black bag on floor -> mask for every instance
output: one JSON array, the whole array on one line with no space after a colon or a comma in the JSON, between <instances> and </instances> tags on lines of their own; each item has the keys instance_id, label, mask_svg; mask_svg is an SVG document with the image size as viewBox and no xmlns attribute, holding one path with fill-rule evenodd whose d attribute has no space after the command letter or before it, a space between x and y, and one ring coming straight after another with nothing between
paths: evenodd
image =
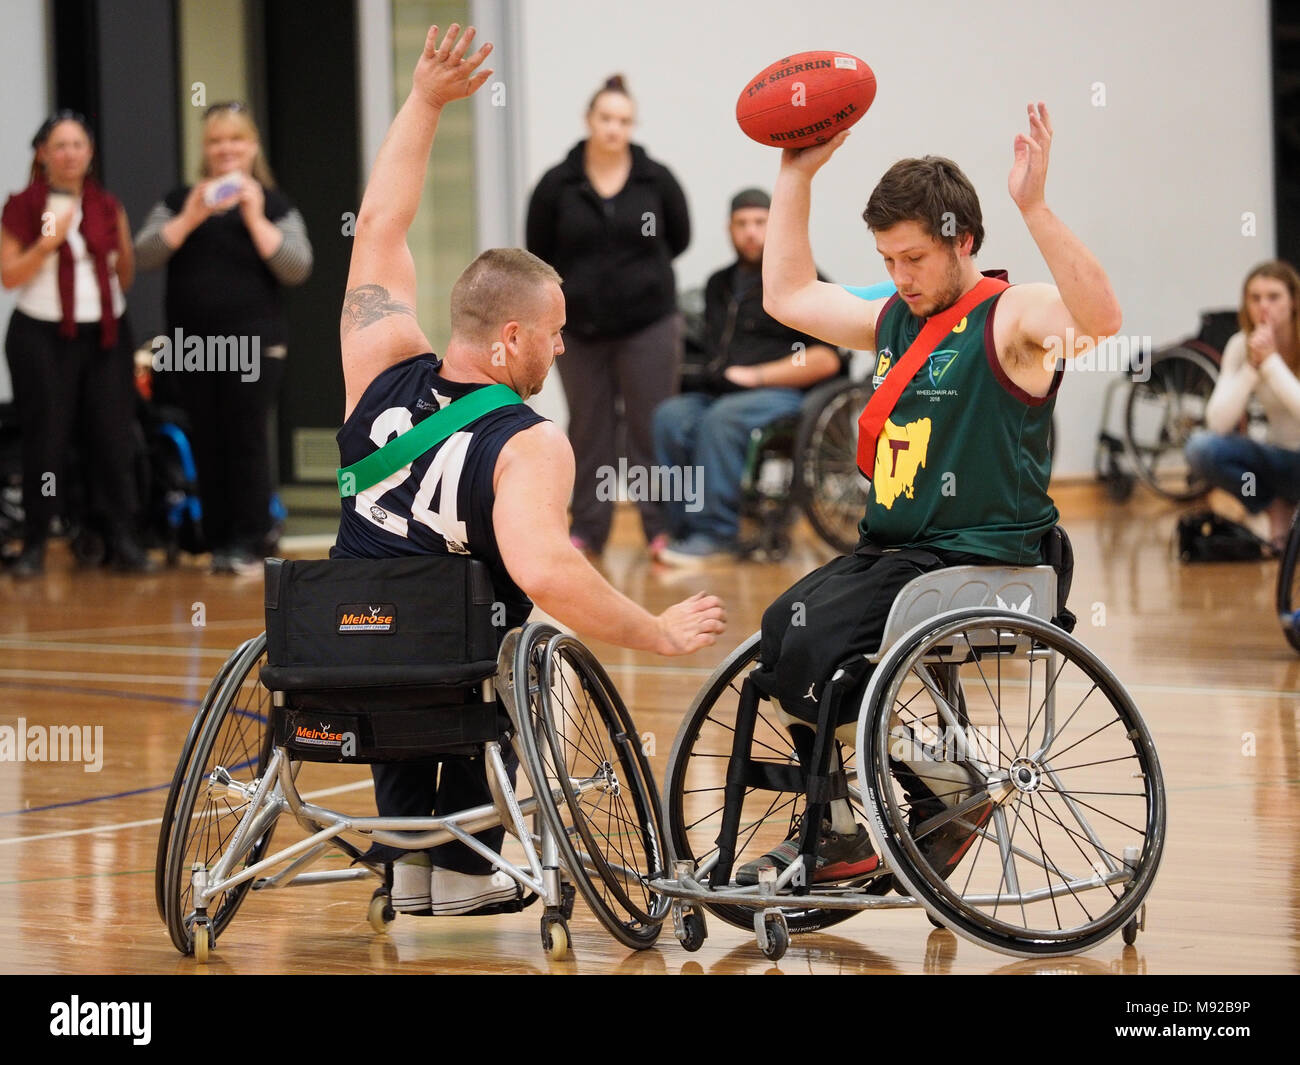
<instances>
[{"instance_id":1,"label":"black bag on floor","mask_svg":"<svg viewBox=\"0 0 1300 1065\"><path fill-rule=\"evenodd\" d=\"M1247 528L1207 509L1182 516L1178 522L1176 533L1179 557L1184 562L1257 561L1271 557L1273 553L1271 546Z\"/></svg>"}]
</instances>

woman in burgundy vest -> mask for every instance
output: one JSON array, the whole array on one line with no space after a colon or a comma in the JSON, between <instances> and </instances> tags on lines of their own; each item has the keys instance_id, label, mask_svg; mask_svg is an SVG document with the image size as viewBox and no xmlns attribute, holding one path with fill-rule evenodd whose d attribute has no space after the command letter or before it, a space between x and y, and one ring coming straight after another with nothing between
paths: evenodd
<instances>
[{"instance_id":1,"label":"woman in burgundy vest","mask_svg":"<svg viewBox=\"0 0 1300 1065\"><path fill-rule=\"evenodd\" d=\"M61 110L43 124L31 143L35 151L28 187L7 199L0 224L0 280L7 289L18 289L17 305L9 324L6 350L23 439L23 499L26 531L23 551L12 571L15 576L30 577L42 574L51 519L68 513L65 503L75 482L84 486L89 513L106 534L114 568L137 573L153 568L134 535L138 497L131 464L135 400L130 337L125 320L125 297L134 275L133 250L125 210L93 177L94 141L83 115ZM67 466L74 437L82 444L83 467L74 471Z\"/></svg>"}]
</instances>

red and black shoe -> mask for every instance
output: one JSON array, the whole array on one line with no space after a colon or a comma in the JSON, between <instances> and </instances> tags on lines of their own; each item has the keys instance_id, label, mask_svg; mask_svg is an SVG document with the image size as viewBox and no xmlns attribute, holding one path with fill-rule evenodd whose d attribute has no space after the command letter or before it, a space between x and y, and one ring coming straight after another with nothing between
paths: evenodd
<instances>
[{"instance_id":1,"label":"red and black shoe","mask_svg":"<svg viewBox=\"0 0 1300 1065\"><path fill-rule=\"evenodd\" d=\"M994 802L990 799L959 816L951 819L918 839L919 848L933 869L945 880L957 866L975 841L992 814ZM912 832L916 832L926 818L916 816L920 811L914 808Z\"/></svg>"},{"instance_id":2,"label":"red and black shoe","mask_svg":"<svg viewBox=\"0 0 1300 1065\"><path fill-rule=\"evenodd\" d=\"M881 871L880 859L873 849L866 828L858 824L853 835L837 833L825 827L819 839L815 871L812 879L814 883L842 882L869 877ZM793 835L763 856L740 867L735 873L735 884L749 886L759 883L758 870L764 866L772 866L779 876L799 855L799 835L797 830Z\"/></svg>"}]
</instances>

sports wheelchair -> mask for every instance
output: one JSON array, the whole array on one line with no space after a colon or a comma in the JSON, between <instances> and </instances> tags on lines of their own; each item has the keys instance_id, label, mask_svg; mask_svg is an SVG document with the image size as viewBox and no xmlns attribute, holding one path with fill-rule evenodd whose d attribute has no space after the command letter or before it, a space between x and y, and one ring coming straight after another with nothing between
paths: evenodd
<instances>
[{"instance_id":1,"label":"sports wheelchair","mask_svg":"<svg viewBox=\"0 0 1300 1065\"><path fill-rule=\"evenodd\" d=\"M816 733L796 746L781 707L762 698L748 675L758 662L759 634L750 637L718 667L687 712L669 757L665 793L672 875L653 882L652 889L672 898L674 929L685 950L698 950L707 936L705 910L731 925L754 930L759 948L773 961L784 955L791 935L823 929L866 909L923 906L932 922L992 950L1023 958L1080 952L1120 931L1129 945L1145 923L1145 899L1158 867L1165 837L1166 798L1153 740L1128 693L1107 667L1067 631L1074 621L1063 605L1070 578L1069 547L1061 534L1057 567L957 566L925 573L908 583L893 604L865 693L843 668L824 686ZM869 826L881 862L856 880L819 884L813 875L820 828L839 803L838 815ZM799 839L799 855L781 872L760 864L755 885L733 882L732 866L757 859L786 839ZM842 698L861 699L856 725L829 727ZM941 853L936 843L955 834L961 845Z\"/></svg>"},{"instance_id":2,"label":"sports wheelchair","mask_svg":"<svg viewBox=\"0 0 1300 1065\"><path fill-rule=\"evenodd\" d=\"M646 949L656 941L669 903L647 887L665 863L659 796L635 726L608 676L580 642L544 624L510 630L498 650L500 614L484 564L464 558L428 556L396 560L266 561L267 632L244 642L213 679L188 734L168 793L157 850L156 903L176 949L204 962L250 891L377 878L367 918L378 933L393 919L391 866L366 856L369 842L414 851L457 840L491 862L520 886L513 910L542 899L542 946L553 959L566 955L576 888L612 935L631 949ZM304 762L362 763L419 760L448 755L482 759L492 802L440 817L354 817L322 806L301 793L296 782ZM524 860L516 863L487 847L473 835L498 825L516 838ZM272 852L272 835L284 814L296 820L307 836ZM341 851L354 867L307 872L321 857ZM515 792L514 765L522 765L529 794Z\"/></svg>"}]
</instances>

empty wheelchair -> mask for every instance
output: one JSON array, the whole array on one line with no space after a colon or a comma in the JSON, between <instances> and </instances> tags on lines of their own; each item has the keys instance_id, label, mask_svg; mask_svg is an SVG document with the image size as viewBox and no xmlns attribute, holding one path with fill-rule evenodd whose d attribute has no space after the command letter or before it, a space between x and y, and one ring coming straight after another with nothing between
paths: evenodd
<instances>
[{"instance_id":1,"label":"empty wheelchair","mask_svg":"<svg viewBox=\"0 0 1300 1065\"><path fill-rule=\"evenodd\" d=\"M1027 957L1080 952L1119 932L1131 944L1145 921L1144 901L1159 864L1165 833L1165 794L1154 744L1131 698L1107 667L1058 623L1068 624L1055 568L956 566L912 579L895 600L865 693L840 670L825 687L818 731L796 746L780 707L762 699L748 676L758 660L759 634L744 642L715 672L691 705L670 754L664 797L674 875L653 885L673 900L674 927L684 947L697 950L707 935L705 911L737 927L752 928L766 957L780 958L793 934L825 928L866 909L923 905L933 922L992 950ZM835 815L869 827L881 863L856 880L817 883L813 875L820 827ZM799 839L799 855L782 871L759 867L758 884L738 885L731 870L759 858L786 839ZM829 729L838 697L861 702L856 724Z\"/></svg>"},{"instance_id":2,"label":"empty wheelchair","mask_svg":"<svg viewBox=\"0 0 1300 1065\"><path fill-rule=\"evenodd\" d=\"M648 886L666 865L658 795L635 728L608 676L580 642L546 625L509 631L498 650L498 612L485 566L461 557L435 557L267 563L267 632L246 642L227 660L210 686L186 739L166 802L157 853L156 892L159 911L178 950L204 961L251 891L354 880L376 882L367 917L377 932L393 920L391 867L366 856L372 842L414 851L459 840L520 885L513 910L542 899L541 938L552 958L566 955L575 894L580 893L606 928L626 946L642 950L655 942L669 903ZM308 761L342 763L421 761L450 755L481 760L492 801L459 812L420 818L357 817L330 809L306 798L297 787L299 770ZM499 826L516 839L522 859L511 859L483 845L474 835ZM301 825L303 837L273 850L277 824L287 816ZM352 867L307 871L322 858L341 852ZM517 764L528 787L515 790Z\"/></svg>"}]
</instances>

